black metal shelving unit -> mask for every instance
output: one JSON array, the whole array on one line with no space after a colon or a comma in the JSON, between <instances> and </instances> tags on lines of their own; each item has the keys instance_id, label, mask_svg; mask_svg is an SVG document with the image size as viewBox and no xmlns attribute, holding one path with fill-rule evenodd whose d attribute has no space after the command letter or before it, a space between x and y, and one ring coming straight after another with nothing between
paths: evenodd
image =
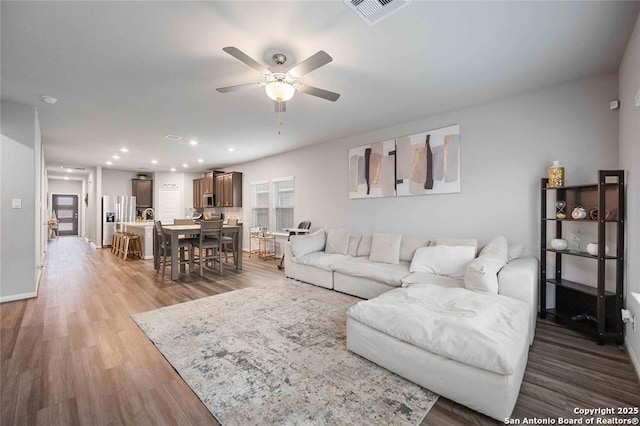
<instances>
[{"instance_id":1,"label":"black metal shelving unit","mask_svg":"<svg viewBox=\"0 0 640 426\"><path fill-rule=\"evenodd\" d=\"M624 291L623 276L624 253L625 201L624 170L598 170L598 183L549 188L547 178L541 179L540 275L540 318L546 318L547 314L551 315L558 321L573 329L593 335L599 345L613 339L618 344L623 344L624 330L621 315ZM564 222L581 223L585 226L597 226L598 254L594 256L584 251L556 250L547 246L548 236L548 228L555 228L555 238L563 238L563 226ZM597 264L597 283L595 287L562 278L562 269L563 261L567 256L593 259ZM547 193L555 193L555 200L565 200L568 218L562 219L547 216ZM576 206L597 206L599 214L597 219L576 220L571 218L571 212ZM605 287L605 269L608 262L615 263L615 292L607 291ZM607 224L615 224L616 230L615 251L607 256L605 250L607 231ZM555 290L556 308L551 310L546 307L547 284L552 284ZM555 256L555 271L547 271L547 256L552 252ZM595 319L595 321L575 318L585 314ZM610 217L605 217L605 210L611 211Z\"/></svg>"}]
</instances>

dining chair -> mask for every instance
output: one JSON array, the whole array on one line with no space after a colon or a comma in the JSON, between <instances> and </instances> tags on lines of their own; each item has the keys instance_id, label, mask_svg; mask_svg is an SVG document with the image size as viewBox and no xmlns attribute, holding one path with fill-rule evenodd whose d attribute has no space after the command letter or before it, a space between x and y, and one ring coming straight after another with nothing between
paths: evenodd
<instances>
[{"instance_id":1,"label":"dining chair","mask_svg":"<svg viewBox=\"0 0 640 426\"><path fill-rule=\"evenodd\" d=\"M162 276L164 279L165 273L165 269L167 265L175 266L171 264L171 253L172 249L170 237L163 232L161 221L155 221L155 234L157 247L156 252L158 259L156 263L156 272L159 272L160 268L162 268ZM189 263L191 268L193 265L193 257L192 255L188 258L185 257L185 249L189 250L189 253L192 254L192 243L189 239L183 239L183 241L179 241L178 247L179 251L179 264L178 266Z\"/></svg>"},{"instance_id":2,"label":"dining chair","mask_svg":"<svg viewBox=\"0 0 640 426\"><path fill-rule=\"evenodd\" d=\"M193 261L198 260L200 271L200 276L204 276L204 267L207 262L211 262L212 268L217 260L219 267L219 273L222 274L222 236L223 220L203 220L200 224L201 228L200 233L197 239L191 239L191 243L193 246L198 248L199 255L197 259L192 259Z\"/></svg>"},{"instance_id":3,"label":"dining chair","mask_svg":"<svg viewBox=\"0 0 640 426\"><path fill-rule=\"evenodd\" d=\"M234 266L237 262L236 255L236 251L235 238L238 231L237 229L225 230L223 228L222 236L222 240L223 250L225 257L225 262L229 263L228 262L228 256L230 252L232 254ZM238 218L228 218L227 221L227 226L238 226Z\"/></svg>"}]
</instances>

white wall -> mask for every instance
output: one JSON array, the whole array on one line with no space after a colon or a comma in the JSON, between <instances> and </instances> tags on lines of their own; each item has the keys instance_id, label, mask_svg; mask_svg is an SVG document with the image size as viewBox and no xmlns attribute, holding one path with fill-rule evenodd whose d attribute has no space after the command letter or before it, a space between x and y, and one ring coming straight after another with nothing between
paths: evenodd
<instances>
[{"instance_id":1,"label":"white wall","mask_svg":"<svg viewBox=\"0 0 640 426\"><path fill-rule=\"evenodd\" d=\"M626 195L627 208L626 213L626 278L625 282L627 307L634 310L637 325L635 333L628 325L626 329L627 346L631 355L635 362L636 370L640 377L640 308L640 303L630 304L630 292L640 293L640 266L638 262L640 255L640 202L640 107L634 105L634 96L640 92L640 18L639 16L619 69L619 83L620 109L619 130L620 168L625 169L627 186Z\"/></svg>"},{"instance_id":2,"label":"white wall","mask_svg":"<svg viewBox=\"0 0 640 426\"><path fill-rule=\"evenodd\" d=\"M129 171L122 171L103 168L102 171L102 195L119 196L117 195L132 196L132 179L137 178L137 173Z\"/></svg>"},{"instance_id":3,"label":"white wall","mask_svg":"<svg viewBox=\"0 0 640 426\"><path fill-rule=\"evenodd\" d=\"M553 159L560 160L566 168L567 183L596 182L598 169L616 168L618 164L617 134L618 130L617 112L608 111L608 101L617 98L618 83L616 74L607 74L443 114L379 130L228 168L243 172L244 224L251 224L251 203L250 182L285 176L296 176L296 221L311 220L313 229L321 227L349 227L353 233L396 232L428 237L477 237L484 243L498 235L505 235L511 243L525 243L525 253L537 256L539 249L539 185ZM462 192L457 194L352 200L348 200L348 148L446 126L460 123L462 154Z\"/></svg>"},{"instance_id":4,"label":"white wall","mask_svg":"<svg viewBox=\"0 0 640 426\"><path fill-rule=\"evenodd\" d=\"M0 231L0 302L37 296L37 284L40 274L38 257L42 251L41 244L40 207L39 202L41 194L36 193L41 175L40 167L41 149L39 138L39 126L36 108L14 102L1 101L0 127L2 132L0 136L0 178L1 184L0 205L1 216ZM21 199L21 209L12 209L12 199Z\"/></svg>"},{"instance_id":5,"label":"white wall","mask_svg":"<svg viewBox=\"0 0 640 426\"><path fill-rule=\"evenodd\" d=\"M52 209L52 194L75 195L78 197L78 235L83 235L83 223L85 219L83 215L84 198L83 195L83 180L72 180L56 179L50 178L48 181L48 205L50 206L47 218L50 217Z\"/></svg>"},{"instance_id":6,"label":"white wall","mask_svg":"<svg viewBox=\"0 0 640 426\"><path fill-rule=\"evenodd\" d=\"M89 202L85 209L86 215L86 232L85 237L91 242L97 245L101 242L97 230L98 230L96 216L101 205L98 201L99 198L97 193L96 180L96 169L91 169L85 181L86 192L89 194Z\"/></svg>"}]
</instances>

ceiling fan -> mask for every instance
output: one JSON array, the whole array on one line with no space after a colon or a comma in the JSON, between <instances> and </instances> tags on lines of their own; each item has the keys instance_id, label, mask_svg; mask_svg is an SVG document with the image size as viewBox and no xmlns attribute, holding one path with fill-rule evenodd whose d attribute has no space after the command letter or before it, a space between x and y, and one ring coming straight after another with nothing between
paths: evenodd
<instances>
[{"instance_id":1,"label":"ceiling fan","mask_svg":"<svg viewBox=\"0 0 640 426\"><path fill-rule=\"evenodd\" d=\"M339 98L340 94L322 89L302 84L299 79L310 72L327 64L333 60L325 51L320 51L289 69L285 65L287 57L280 53L272 55L275 65L268 69L235 47L224 47L224 51L263 75L263 81L225 87L215 89L221 93L225 93L260 87L264 87L268 97L274 100L275 111L280 113L286 110L286 102L292 98L296 91L325 99L334 102Z\"/></svg>"}]
</instances>

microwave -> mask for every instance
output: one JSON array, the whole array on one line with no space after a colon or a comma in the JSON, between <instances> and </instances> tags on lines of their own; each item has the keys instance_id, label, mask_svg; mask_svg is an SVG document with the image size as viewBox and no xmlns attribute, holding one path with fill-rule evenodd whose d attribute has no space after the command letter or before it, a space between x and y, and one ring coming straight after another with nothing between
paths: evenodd
<instances>
[{"instance_id":1,"label":"microwave","mask_svg":"<svg viewBox=\"0 0 640 426\"><path fill-rule=\"evenodd\" d=\"M203 196L204 206L207 207L215 207L215 195L211 194L206 194Z\"/></svg>"}]
</instances>

